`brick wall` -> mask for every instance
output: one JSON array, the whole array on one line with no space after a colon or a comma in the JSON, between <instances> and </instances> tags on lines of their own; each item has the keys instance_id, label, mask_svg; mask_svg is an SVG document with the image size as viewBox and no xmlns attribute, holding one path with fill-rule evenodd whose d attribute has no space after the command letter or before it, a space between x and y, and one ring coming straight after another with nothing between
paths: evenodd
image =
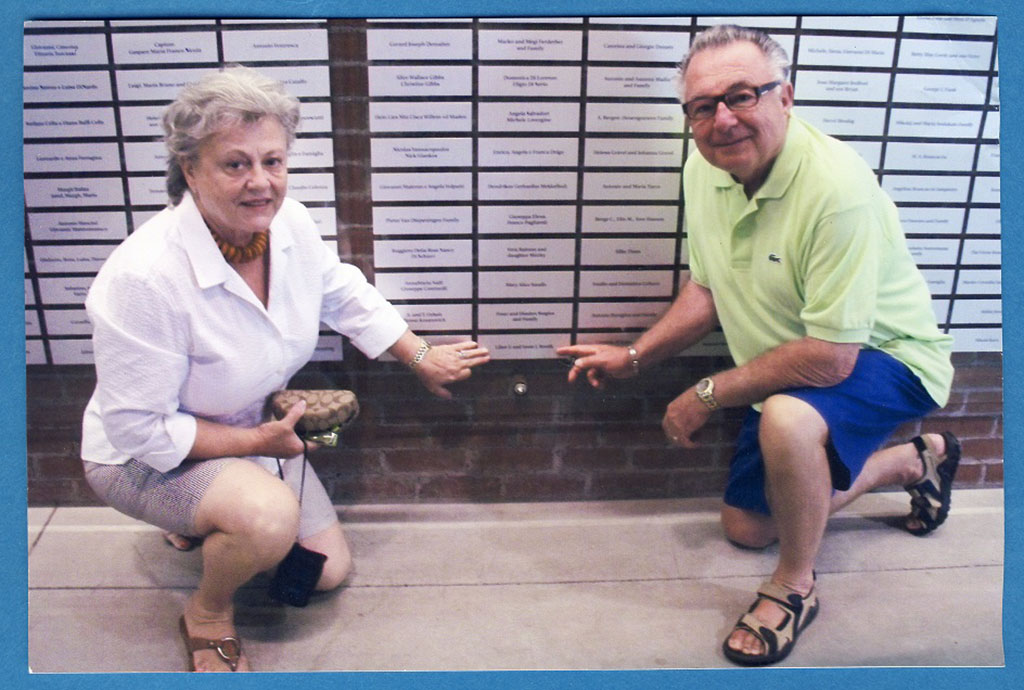
<instances>
[{"instance_id":1,"label":"brick wall","mask_svg":"<svg viewBox=\"0 0 1024 690\"><path fill-rule=\"evenodd\" d=\"M320 450L312 459L336 503L537 501L719 496L742 411L727 410L703 431L701 448L691 451L669 447L660 430L661 412L674 395L708 372L728 366L726 360L686 358L665 363L633 380L612 383L604 392L565 383L566 367L555 361L493 362L478 370L473 378L453 388L456 398L449 402L434 399L399 365L365 361L357 352L346 352L346 364L312 363L291 382L294 387L339 387L357 390L363 411L357 424L345 433L343 447ZM29 367L28 374L28 505L89 505L98 503L82 478L79 456L80 418L95 380L91 367ZM957 480L960 487L1000 487L1003 481L1002 358L996 354L960 354L954 356L957 371L952 399L943 411L898 431L896 438L903 441L922 431L951 429L963 440L965 457ZM511 387L521 376L528 386L526 396L515 396Z\"/></svg>"},{"instance_id":2,"label":"brick wall","mask_svg":"<svg viewBox=\"0 0 1024 690\"><path fill-rule=\"evenodd\" d=\"M704 431L702 448L690 451L670 447L661 434L660 421L666 403L703 375L729 365L724 359L686 358L668 362L635 380L616 382L603 392L566 384L564 365L555 361L492 362L454 389L457 398L450 403L433 399L400 365L369 362L349 347L344 364L311 364L292 383L293 387L339 387L357 390L362 407L361 419L345 436L343 448L321 450L312 459L336 502L583 500L717 495L721 492L736 430L743 413L737 410L722 412ZM373 241L364 20L332 20L328 22L334 128L336 209L339 229L338 253L373 279ZM28 488L30 505L89 505L97 501L83 481L78 457L81 415L94 384L92 367L32 367L28 368ZM958 354L954 393L947 408L924 422L900 430L896 436L904 440L923 430L952 429L964 440L965 460L958 480L963 487L1002 486L1002 357L997 354ZM510 392L517 375L525 376L529 393L519 398Z\"/></svg>"}]
</instances>

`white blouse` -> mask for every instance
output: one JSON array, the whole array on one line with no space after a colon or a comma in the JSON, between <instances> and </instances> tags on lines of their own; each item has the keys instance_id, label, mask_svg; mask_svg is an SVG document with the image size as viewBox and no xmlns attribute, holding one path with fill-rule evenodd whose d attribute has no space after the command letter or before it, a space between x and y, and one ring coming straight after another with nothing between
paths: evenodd
<instances>
[{"instance_id":1,"label":"white blouse","mask_svg":"<svg viewBox=\"0 0 1024 690\"><path fill-rule=\"evenodd\" d=\"M191 196L187 192L180 205L163 210L117 247L99 271L85 303L92 325L97 384L84 415L82 459L105 464L121 464L133 457L164 473L182 463L194 444L197 418L240 427L252 427L264 421L266 396L282 388L313 355L321 322L346 336L370 358L376 358L393 345L408 328L404 320L354 265L343 264L322 240L308 211L298 202L287 198L270 226L269 298L266 308L221 255Z\"/></svg>"}]
</instances>

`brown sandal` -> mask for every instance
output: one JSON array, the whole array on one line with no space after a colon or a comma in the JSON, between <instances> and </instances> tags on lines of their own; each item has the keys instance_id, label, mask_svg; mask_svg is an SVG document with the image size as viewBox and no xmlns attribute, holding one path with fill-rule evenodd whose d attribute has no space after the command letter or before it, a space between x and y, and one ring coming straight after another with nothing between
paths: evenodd
<instances>
[{"instance_id":1,"label":"brown sandal","mask_svg":"<svg viewBox=\"0 0 1024 690\"><path fill-rule=\"evenodd\" d=\"M188 631L184 616L180 616L179 627L182 639L185 643L187 653L189 660L189 672L196 672L194 652L211 649L215 650L221 659L228 665L232 672L237 671L242 652L241 642L237 637L229 636L215 640L190 636Z\"/></svg>"},{"instance_id":2,"label":"brown sandal","mask_svg":"<svg viewBox=\"0 0 1024 690\"><path fill-rule=\"evenodd\" d=\"M951 503L951 492L962 451L961 444L955 435L946 431L941 434L945 444L945 452L941 459L926 436L918 436L912 439L922 464L923 474L921 479L905 488L911 496L911 511L904 523L905 528L912 534L919 536L927 535L943 524L949 514ZM910 520L918 523L916 527L910 527Z\"/></svg>"},{"instance_id":3,"label":"brown sandal","mask_svg":"<svg viewBox=\"0 0 1024 690\"><path fill-rule=\"evenodd\" d=\"M732 631L723 642L722 647L724 655L733 662L744 666L761 666L776 663L787 657L792 650L801 632L813 621L819 610L819 602L813 586L810 592L804 596L775 584L769 579L757 590L757 598L746 613L738 620ZM753 614L761 599L771 600L785 612L786 616L776 628L768 627ZM729 646L729 638L738 630L743 630L751 634L760 642L763 649L761 653L750 655Z\"/></svg>"}]
</instances>

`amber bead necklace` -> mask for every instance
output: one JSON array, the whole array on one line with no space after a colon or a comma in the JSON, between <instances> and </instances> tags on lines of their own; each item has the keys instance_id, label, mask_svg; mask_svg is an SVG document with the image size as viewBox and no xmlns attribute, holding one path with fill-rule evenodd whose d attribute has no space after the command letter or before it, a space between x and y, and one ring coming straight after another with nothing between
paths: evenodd
<instances>
[{"instance_id":1,"label":"amber bead necklace","mask_svg":"<svg viewBox=\"0 0 1024 690\"><path fill-rule=\"evenodd\" d=\"M231 263L247 263L262 256L266 251L269 241L269 233L265 231L259 232L254 235L247 245L240 247L226 241L211 229L211 233L220 251L226 260Z\"/></svg>"}]
</instances>

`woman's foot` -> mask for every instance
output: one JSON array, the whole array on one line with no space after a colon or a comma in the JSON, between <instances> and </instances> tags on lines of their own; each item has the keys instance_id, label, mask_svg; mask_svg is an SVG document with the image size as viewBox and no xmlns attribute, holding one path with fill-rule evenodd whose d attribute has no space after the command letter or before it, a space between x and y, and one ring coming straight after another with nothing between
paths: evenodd
<instances>
[{"instance_id":1,"label":"woman's foot","mask_svg":"<svg viewBox=\"0 0 1024 690\"><path fill-rule=\"evenodd\" d=\"M180 633L186 645L186 650L190 658L189 670L199 672L243 672L250 671L248 661L244 653L233 622L233 611L229 611L225 614L211 614L202 610L190 599L179 622Z\"/></svg>"},{"instance_id":2,"label":"woman's foot","mask_svg":"<svg viewBox=\"0 0 1024 690\"><path fill-rule=\"evenodd\" d=\"M164 540L174 548L184 552L190 551L201 545L203 541L203 537L192 537L179 534L174 532L166 531L163 535Z\"/></svg>"}]
</instances>

